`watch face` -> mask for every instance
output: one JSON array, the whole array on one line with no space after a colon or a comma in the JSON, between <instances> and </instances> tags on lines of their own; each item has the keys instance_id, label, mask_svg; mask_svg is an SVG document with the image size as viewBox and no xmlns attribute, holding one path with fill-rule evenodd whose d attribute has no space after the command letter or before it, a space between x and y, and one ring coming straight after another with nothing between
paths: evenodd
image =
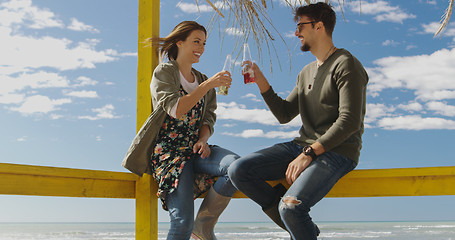
<instances>
[{"instance_id":1,"label":"watch face","mask_svg":"<svg viewBox=\"0 0 455 240\"><path fill-rule=\"evenodd\" d=\"M305 146L303 150L304 150L304 154L306 154L306 155L310 153L311 149L309 148L311 147Z\"/></svg>"}]
</instances>

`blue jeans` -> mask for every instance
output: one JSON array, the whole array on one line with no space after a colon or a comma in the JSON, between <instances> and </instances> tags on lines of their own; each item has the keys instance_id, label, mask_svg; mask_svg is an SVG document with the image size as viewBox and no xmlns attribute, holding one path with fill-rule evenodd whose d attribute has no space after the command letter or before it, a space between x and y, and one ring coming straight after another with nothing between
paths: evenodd
<instances>
[{"instance_id":1,"label":"blue jeans","mask_svg":"<svg viewBox=\"0 0 455 240\"><path fill-rule=\"evenodd\" d=\"M326 152L315 159L311 163L300 175L287 191L279 204L279 212L282 220L294 240L310 240L317 239L317 235L315 226L309 214L310 208L322 199L327 194L340 178L355 168L357 163L345 157L333 152ZM302 146L292 142L284 142L256 152L243 157L232 163L229 169L229 176L234 185L242 192L251 199L260 205L264 209L268 209L273 206L279 194L276 189L269 185L266 181L284 179L285 175L288 166L296 157L302 153ZM293 203L283 202L284 199L292 200Z\"/></svg>"},{"instance_id":2,"label":"blue jeans","mask_svg":"<svg viewBox=\"0 0 455 240\"><path fill-rule=\"evenodd\" d=\"M179 179L178 187L167 197L167 205L169 212L171 223L167 238L169 240L189 240L193 229L194 219L194 206L193 191L194 173L207 173L212 175L219 176L213 187L216 192L222 196L231 197L237 190L231 182L227 174L229 166L240 156L226 149L216 146L210 146L211 152L210 157L203 159L199 156L198 156L187 162L185 164Z\"/></svg>"}]
</instances>

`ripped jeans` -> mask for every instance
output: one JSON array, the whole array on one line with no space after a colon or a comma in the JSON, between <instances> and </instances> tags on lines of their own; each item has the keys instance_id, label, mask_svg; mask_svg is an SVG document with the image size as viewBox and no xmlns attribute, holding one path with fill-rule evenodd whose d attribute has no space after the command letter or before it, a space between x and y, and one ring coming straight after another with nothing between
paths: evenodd
<instances>
[{"instance_id":1,"label":"ripped jeans","mask_svg":"<svg viewBox=\"0 0 455 240\"><path fill-rule=\"evenodd\" d=\"M356 167L357 163L343 156L333 152L326 152L315 159L311 163L300 175L284 195L279 204L279 212L282 220L294 240L312 240L317 239L317 235L315 226L309 214L310 209L326 195L336 183L339 179ZM289 163L302 153L302 146L292 142L285 142L273 146L250 154L237 160L231 164L228 174L235 187L251 199L257 203L264 209L272 207L278 194L277 189L269 185L266 181L284 179L285 175Z\"/></svg>"}]
</instances>

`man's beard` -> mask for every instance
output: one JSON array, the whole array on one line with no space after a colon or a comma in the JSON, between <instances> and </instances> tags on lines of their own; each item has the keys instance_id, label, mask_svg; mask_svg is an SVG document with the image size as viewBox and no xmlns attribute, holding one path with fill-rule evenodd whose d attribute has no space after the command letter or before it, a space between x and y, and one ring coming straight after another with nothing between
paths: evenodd
<instances>
[{"instance_id":1,"label":"man's beard","mask_svg":"<svg viewBox=\"0 0 455 240\"><path fill-rule=\"evenodd\" d=\"M304 43L301 47L301 49L300 47L301 51L306 52L310 50L310 46L308 44Z\"/></svg>"}]
</instances>

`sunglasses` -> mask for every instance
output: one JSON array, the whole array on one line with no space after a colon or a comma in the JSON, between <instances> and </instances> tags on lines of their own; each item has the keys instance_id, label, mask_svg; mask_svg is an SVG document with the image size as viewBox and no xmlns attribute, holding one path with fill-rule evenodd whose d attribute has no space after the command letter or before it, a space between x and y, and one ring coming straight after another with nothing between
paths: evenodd
<instances>
[{"instance_id":1,"label":"sunglasses","mask_svg":"<svg viewBox=\"0 0 455 240\"><path fill-rule=\"evenodd\" d=\"M298 23L296 27L296 29L299 33L301 30L303 25L308 24L316 23L318 21L309 21L311 22L306 22Z\"/></svg>"}]
</instances>

